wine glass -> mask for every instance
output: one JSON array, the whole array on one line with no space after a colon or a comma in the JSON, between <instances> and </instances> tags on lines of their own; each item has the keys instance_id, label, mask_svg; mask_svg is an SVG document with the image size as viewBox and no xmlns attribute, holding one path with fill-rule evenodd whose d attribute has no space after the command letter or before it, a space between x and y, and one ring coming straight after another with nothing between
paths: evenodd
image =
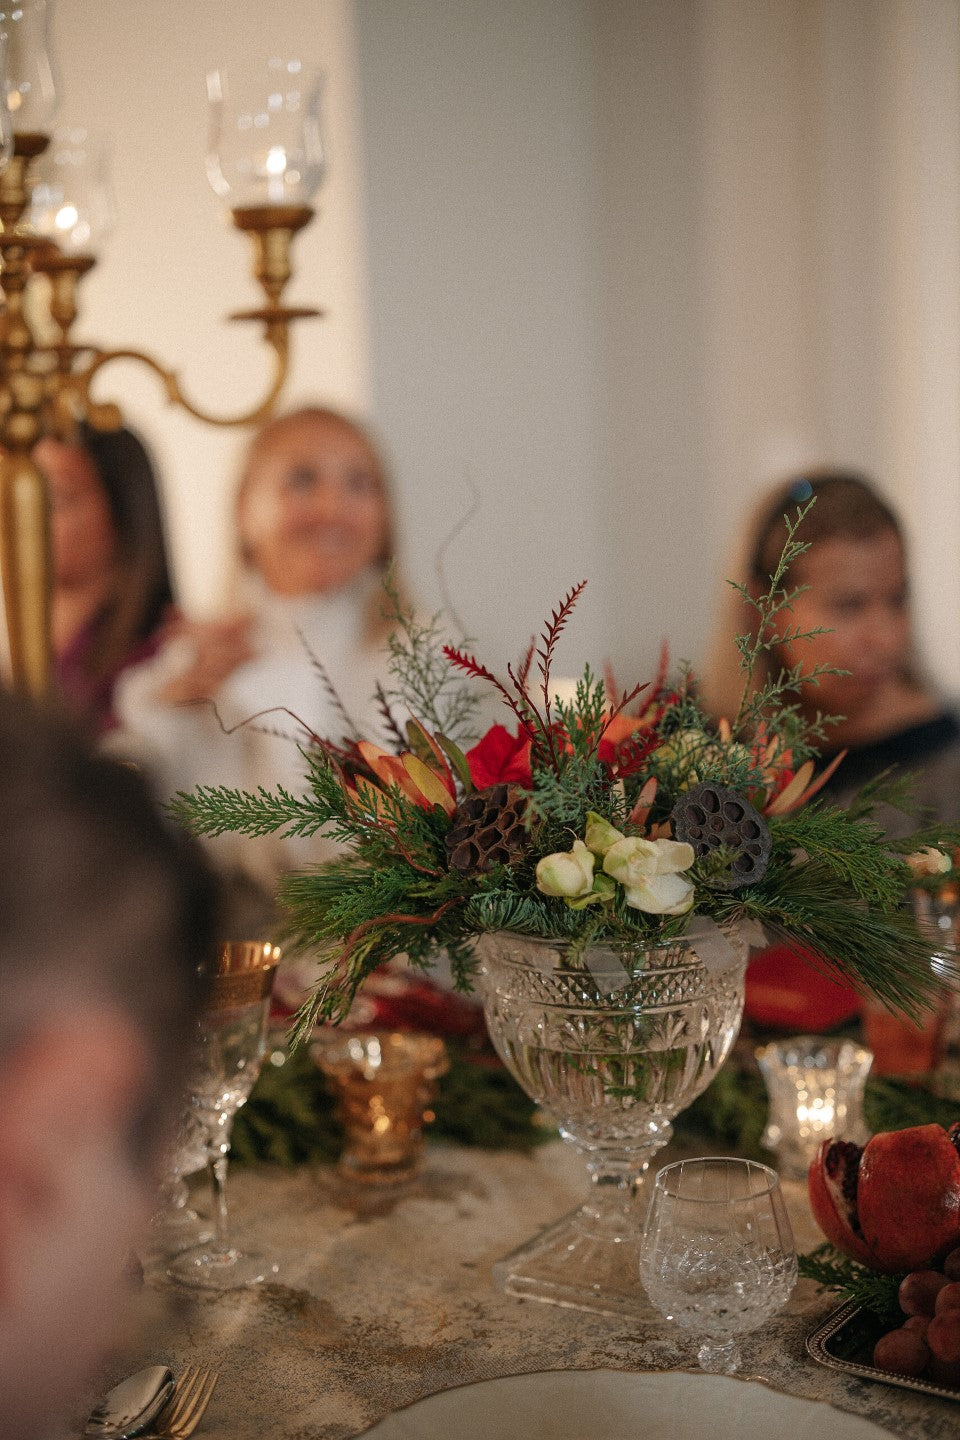
<instances>
[{"instance_id":1,"label":"wine glass","mask_svg":"<svg viewBox=\"0 0 960 1440\"><path fill-rule=\"evenodd\" d=\"M188 1248L208 1243L214 1234L189 1203L189 1192L184 1178L207 1167L208 1136L198 1112L191 1106L183 1111L173 1140L164 1158L162 1175L158 1193L158 1208L151 1220L149 1232L149 1258L154 1261L174 1255Z\"/></svg>"},{"instance_id":2,"label":"wine glass","mask_svg":"<svg viewBox=\"0 0 960 1440\"><path fill-rule=\"evenodd\" d=\"M640 1271L648 1296L657 1309L681 1327L704 1338L697 1355L700 1368L711 1373L733 1373L742 1361L735 1337L758 1328L785 1305L797 1280L797 1261L791 1228L776 1171L756 1162L737 1158L697 1158L665 1166L656 1176L643 1235Z\"/></svg>"},{"instance_id":3,"label":"wine glass","mask_svg":"<svg viewBox=\"0 0 960 1440\"><path fill-rule=\"evenodd\" d=\"M207 1155L213 1189L215 1232L212 1243L186 1250L169 1265L167 1275L186 1284L216 1290L259 1283L278 1268L259 1255L241 1251L230 1242L226 1196L227 1159L234 1115L246 1101L259 1074L265 1051L271 992L280 950L268 941L228 942L220 946L208 1002L198 1021L199 1057L190 1087L190 1101L206 1130Z\"/></svg>"}]
</instances>

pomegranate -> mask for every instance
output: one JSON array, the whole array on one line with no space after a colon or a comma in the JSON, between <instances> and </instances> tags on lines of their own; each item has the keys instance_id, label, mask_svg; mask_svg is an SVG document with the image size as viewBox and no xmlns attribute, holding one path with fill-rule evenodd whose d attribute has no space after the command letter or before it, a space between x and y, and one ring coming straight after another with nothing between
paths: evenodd
<instances>
[{"instance_id":1,"label":"pomegranate","mask_svg":"<svg viewBox=\"0 0 960 1440\"><path fill-rule=\"evenodd\" d=\"M960 1121L947 1132L936 1124L877 1134L862 1148L848 1141L824 1141L809 1170L809 1196L815 1218L830 1242L850 1257L885 1274L924 1269L960 1244Z\"/></svg>"}]
</instances>

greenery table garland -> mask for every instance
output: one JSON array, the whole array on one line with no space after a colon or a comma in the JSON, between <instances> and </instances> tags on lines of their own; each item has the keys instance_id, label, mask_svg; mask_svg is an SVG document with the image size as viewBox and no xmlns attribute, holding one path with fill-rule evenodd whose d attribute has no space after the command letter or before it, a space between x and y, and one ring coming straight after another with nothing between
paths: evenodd
<instances>
[{"instance_id":1,"label":"greenery table garland","mask_svg":"<svg viewBox=\"0 0 960 1440\"><path fill-rule=\"evenodd\" d=\"M333 1162L341 1152L342 1132L334 1114L334 1102L306 1046L289 1053L279 1048L273 1054L282 1064L267 1062L247 1105L238 1113L233 1130L232 1159L242 1164L269 1163L289 1167L311 1162ZM557 1133L501 1063L488 1054L477 1056L449 1041L450 1071L441 1081L427 1138L486 1149L508 1149L528 1153ZM759 1145L769 1105L761 1077L744 1064L730 1061L710 1086L675 1122L676 1135L685 1143L722 1146L739 1155L768 1161L770 1157ZM864 1101L867 1125L874 1133L934 1122L948 1126L957 1119L958 1103L935 1092L916 1078L869 1078Z\"/></svg>"}]
</instances>

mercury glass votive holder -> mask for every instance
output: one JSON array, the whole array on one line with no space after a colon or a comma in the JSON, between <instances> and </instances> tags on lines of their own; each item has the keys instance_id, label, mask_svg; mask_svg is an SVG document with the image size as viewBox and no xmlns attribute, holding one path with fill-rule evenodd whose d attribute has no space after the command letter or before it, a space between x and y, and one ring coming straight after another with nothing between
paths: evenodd
<instances>
[{"instance_id":1,"label":"mercury glass votive holder","mask_svg":"<svg viewBox=\"0 0 960 1440\"><path fill-rule=\"evenodd\" d=\"M821 1142L830 1138L842 1138L862 1144L870 1137L863 1116L864 1086L874 1058L871 1051L849 1040L826 1040L817 1036L802 1035L777 1041L758 1048L756 1055L769 1097L769 1117L760 1143L775 1155L780 1175L794 1179L804 1178Z\"/></svg>"},{"instance_id":2,"label":"mercury glass votive holder","mask_svg":"<svg viewBox=\"0 0 960 1440\"><path fill-rule=\"evenodd\" d=\"M313 1056L337 1101L338 1114L345 1131L345 1144L338 1163L339 1172L348 1179L374 1185L393 1184L410 1178L422 1167L424 1155L423 1128L433 1117L429 1109L436 1092L436 1083L449 1064L442 1038L415 1033L371 1031L339 1034L319 1040L313 1047Z\"/></svg>"}]
</instances>

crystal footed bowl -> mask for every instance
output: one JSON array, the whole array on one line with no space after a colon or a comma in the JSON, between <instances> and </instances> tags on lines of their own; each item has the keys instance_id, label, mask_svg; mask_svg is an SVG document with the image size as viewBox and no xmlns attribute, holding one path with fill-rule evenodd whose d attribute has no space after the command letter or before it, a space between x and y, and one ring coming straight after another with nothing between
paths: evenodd
<instances>
[{"instance_id":1,"label":"crystal footed bowl","mask_svg":"<svg viewBox=\"0 0 960 1440\"><path fill-rule=\"evenodd\" d=\"M477 941L484 1009L493 1045L520 1085L555 1121L563 1138L584 1156L591 1182L587 1204L498 1264L494 1273L507 1291L559 1304L617 1314L648 1313L637 1271L637 1244L644 1217L643 1180L652 1157L671 1139L671 1120L705 1090L731 1050L742 1018L746 945L712 927L700 940L682 939L650 947L589 946L578 954L569 944L497 931Z\"/></svg>"}]
</instances>

